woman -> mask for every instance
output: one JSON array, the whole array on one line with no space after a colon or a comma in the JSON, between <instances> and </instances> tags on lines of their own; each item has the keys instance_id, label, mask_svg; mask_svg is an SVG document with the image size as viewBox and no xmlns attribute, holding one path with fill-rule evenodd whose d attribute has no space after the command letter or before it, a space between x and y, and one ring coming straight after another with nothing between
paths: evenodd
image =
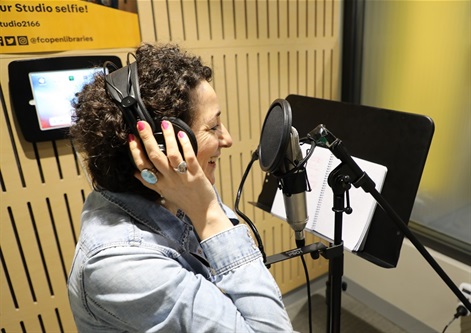
<instances>
[{"instance_id":1,"label":"woman","mask_svg":"<svg viewBox=\"0 0 471 333\"><path fill-rule=\"evenodd\" d=\"M70 303L78 329L82 332L284 332L292 330L278 287L263 263L261 255L245 225L235 223L234 213L221 203L214 188L216 165L222 149L232 146L232 139L221 121L221 113L216 94L209 83L212 73L199 59L184 52L174 45L156 46L144 44L136 52L140 94L146 107L161 128L165 142L166 155L159 148L148 122L140 121L136 123L136 136L123 119L123 113L106 91L103 74L79 93L75 102L76 120L70 132L74 142L83 154L95 188L84 203L81 232L68 282ZM174 116L186 122L196 137L198 151L196 157L186 131L174 131L171 121L161 120L163 116Z\"/></svg>"}]
</instances>

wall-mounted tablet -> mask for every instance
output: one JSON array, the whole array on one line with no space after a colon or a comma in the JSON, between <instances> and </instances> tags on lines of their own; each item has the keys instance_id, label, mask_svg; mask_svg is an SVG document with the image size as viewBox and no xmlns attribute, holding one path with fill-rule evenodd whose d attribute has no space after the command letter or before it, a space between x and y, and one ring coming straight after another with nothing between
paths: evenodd
<instances>
[{"instance_id":1,"label":"wall-mounted tablet","mask_svg":"<svg viewBox=\"0 0 471 333\"><path fill-rule=\"evenodd\" d=\"M85 84L89 83L97 72L102 72L104 61L111 61L119 67L123 66L117 56L75 56L73 57L62 57L22 60L14 61L9 64L9 87L12 107L18 126L21 130L25 139L30 142L48 141L66 138L68 130L72 123L73 109L71 103L76 93L80 91Z\"/></svg>"}]
</instances>

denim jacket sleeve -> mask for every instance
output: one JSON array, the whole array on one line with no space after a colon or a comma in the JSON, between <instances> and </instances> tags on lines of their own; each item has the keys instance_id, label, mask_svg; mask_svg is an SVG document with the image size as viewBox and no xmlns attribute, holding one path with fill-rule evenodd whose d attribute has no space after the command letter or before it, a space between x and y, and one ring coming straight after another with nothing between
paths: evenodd
<instances>
[{"instance_id":1,"label":"denim jacket sleeve","mask_svg":"<svg viewBox=\"0 0 471 333\"><path fill-rule=\"evenodd\" d=\"M202 246L213 272L215 285L226 295L230 302L222 300L220 305L224 307L215 311L213 319L221 315L218 325L219 332L292 332L291 324L281 299L281 294L277 285L271 274L266 268L262 260L261 255L245 225L240 225L218 234L202 242ZM211 307L211 302L207 306Z\"/></svg>"},{"instance_id":2,"label":"denim jacket sleeve","mask_svg":"<svg viewBox=\"0 0 471 333\"><path fill-rule=\"evenodd\" d=\"M281 294L276 283L262 261L261 255L245 225L239 225L203 241L201 245L211 268L212 276L209 280L182 267L176 259L179 253L168 247L148 247L143 244L131 247L121 248L119 243L105 249L83 261L81 277L86 296L81 300L86 303L89 314L77 322L86 323L85 330L97 332L116 332L117 327L122 332L277 332L292 332L292 326L281 299Z\"/></svg>"}]
</instances>

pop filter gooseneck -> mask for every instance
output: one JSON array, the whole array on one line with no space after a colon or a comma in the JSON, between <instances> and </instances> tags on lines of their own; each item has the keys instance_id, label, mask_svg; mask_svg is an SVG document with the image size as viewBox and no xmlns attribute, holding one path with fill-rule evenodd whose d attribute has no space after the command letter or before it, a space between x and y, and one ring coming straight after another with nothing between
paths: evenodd
<instances>
[{"instance_id":1,"label":"pop filter gooseneck","mask_svg":"<svg viewBox=\"0 0 471 333\"><path fill-rule=\"evenodd\" d=\"M271 105L269 109L262 128L259 147L258 148L260 167L264 172L276 174L279 170L287 149L289 143L292 120L291 108L288 102L283 99L276 99Z\"/></svg>"}]
</instances>

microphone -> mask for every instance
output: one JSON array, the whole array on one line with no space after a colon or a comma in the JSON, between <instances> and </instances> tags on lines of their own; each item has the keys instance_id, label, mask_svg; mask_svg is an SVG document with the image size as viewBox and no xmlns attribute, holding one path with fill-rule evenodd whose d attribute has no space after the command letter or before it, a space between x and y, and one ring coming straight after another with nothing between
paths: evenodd
<instances>
[{"instance_id":1,"label":"microphone","mask_svg":"<svg viewBox=\"0 0 471 333\"><path fill-rule=\"evenodd\" d=\"M285 175L280 178L282 188L283 196L287 218L287 221L295 233L295 239L298 247L304 246L304 229L308 220L306 198L307 185L306 178L306 170L304 165L299 165L303 158L299 142L299 136L297 130L291 126L290 139L284 161L280 168Z\"/></svg>"},{"instance_id":2,"label":"microphone","mask_svg":"<svg viewBox=\"0 0 471 333\"><path fill-rule=\"evenodd\" d=\"M262 129L258 151L261 169L265 172L270 173L278 179L281 185L285 207L287 221L295 233L295 239L297 247L301 247L305 245L304 230L308 219L306 198L307 184L307 177L302 154L299 142L299 136L297 130L291 126L292 122L292 117L290 105L286 100L281 99L277 99L271 105L264 122Z\"/></svg>"}]
</instances>

